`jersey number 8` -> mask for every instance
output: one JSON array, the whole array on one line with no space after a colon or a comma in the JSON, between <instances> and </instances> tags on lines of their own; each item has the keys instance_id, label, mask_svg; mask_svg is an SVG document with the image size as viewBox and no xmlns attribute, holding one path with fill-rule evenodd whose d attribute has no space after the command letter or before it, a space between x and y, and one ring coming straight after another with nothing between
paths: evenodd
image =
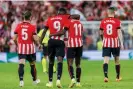
<instances>
[{"instance_id":1,"label":"jersey number 8","mask_svg":"<svg viewBox=\"0 0 133 89\"><path fill-rule=\"evenodd\" d=\"M106 29L108 30L106 30L108 35L112 35L112 24L107 24Z\"/></svg>"}]
</instances>

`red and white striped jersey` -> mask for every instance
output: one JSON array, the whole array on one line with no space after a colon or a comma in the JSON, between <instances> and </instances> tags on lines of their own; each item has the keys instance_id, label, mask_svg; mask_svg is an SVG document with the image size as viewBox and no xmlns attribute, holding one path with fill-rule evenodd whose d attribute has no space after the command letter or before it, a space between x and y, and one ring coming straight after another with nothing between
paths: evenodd
<instances>
[{"instance_id":1,"label":"red and white striped jersey","mask_svg":"<svg viewBox=\"0 0 133 89\"><path fill-rule=\"evenodd\" d=\"M65 21L67 21L69 16L70 15L56 15L58 16L54 16L49 18L48 19L45 23L45 27L46 25L50 30L50 34L52 34L62 31L64 26ZM51 39L64 40L64 35L60 36L52 36Z\"/></svg>"},{"instance_id":2,"label":"red and white striped jersey","mask_svg":"<svg viewBox=\"0 0 133 89\"><path fill-rule=\"evenodd\" d=\"M33 35L37 34L36 33L36 27L28 22L23 22L19 24L18 24L16 28L14 33L18 35L18 40L17 38L18 44L18 54L32 54L36 52L35 50L35 46L33 38Z\"/></svg>"},{"instance_id":3,"label":"red and white striped jersey","mask_svg":"<svg viewBox=\"0 0 133 89\"><path fill-rule=\"evenodd\" d=\"M100 26L100 30L103 30L103 47L107 47L114 48L120 47L120 43L118 37L118 29L120 29L121 22L119 22L121 21L117 19L112 17L110 17L103 19L101 22Z\"/></svg>"},{"instance_id":4,"label":"red and white striped jersey","mask_svg":"<svg viewBox=\"0 0 133 89\"><path fill-rule=\"evenodd\" d=\"M34 43L28 44L18 43L18 54L34 54L36 52L35 49L35 44Z\"/></svg>"},{"instance_id":5,"label":"red and white striped jersey","mask_svg":"<svg viewBox=\"0 0 133 89\"><path fill-rule=\"evenodd\" d=\"M82 36L83 26L80 22L81 21L77 20L70 19L70 21L69 19L67 23L66 21L65 27L69 28L68 29L68 42L67 47L81 47L83 44Z\"/></svg>"},{"instance_id":6,"label":"red and white striped jersey","mask_svg":"<svg viewBox=\"0 0 133 89\"><path fill-rule=\"evenodd\" d=\"M120 47L120 44L118 38L103 38L103 47L107 47L114 48Z\"/></svg>"}]
</instances>

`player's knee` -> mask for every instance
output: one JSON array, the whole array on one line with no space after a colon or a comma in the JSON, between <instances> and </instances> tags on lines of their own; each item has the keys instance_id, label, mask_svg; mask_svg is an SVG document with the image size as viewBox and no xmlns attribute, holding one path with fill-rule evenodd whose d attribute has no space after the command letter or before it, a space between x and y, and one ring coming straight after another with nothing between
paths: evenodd
<instances>
[{"instance_id":1,"label":"player's knee","mask_svg":"<svg viewBox=\"0 0 133 89\"><path fill-rule=\"evenodd\" d=\"M58 62L62 62L63 60L63 59L61 56L57 57L58 61Z\"/></svg>"},{"instance_id":2,"label":"player's knee","mask_svg":"<svg viewBox=\"0 0 133 89\"><path fill-rule=\"evenodd\" d=\"M107 63L108 65L109 61L109 57L105 56L104 59L104 63Z\"/></svg>"},{"instance_id":3,"label":"player's knee","mask_svg":"<svg viewBox=\"0 0 133 89\"><path fill-rule=\"evenodd\" d=\"M67 58L67 60L68 66L72 66L73 64L73 58L71 59L72 58Z\"/></svg>"},{"instance_id":4,"label":"player's knee","mask_svg":"<svg viewBox=\"0 0 133 89\"><path fill-rule=\"evenodd\" d=\"M19 62L19 64L25 64L25 59L20 59Z\"/></svg>"},{"instance_id":5,"label":"player's knee","mask_svg":"<svg viewBox=\"0 0 133 89\"><path fill-rule=\"evenodd\" d=\"M76 68L80 68L80 64L76 64Z\"/></svg>"},{"instance_id":6,"label":"player's knee","mask_svg":"<svg viewBox=\"0 0 133 89\"><path fill-rule=\"evenodd\" d=\"M49 57L49 64L54 64L54 57Z\"/></svg>"},{"instance_id":7,"label":"player's knee","mask_svg":"<svg viewBox=\"0 0 133 89\"><path fill-rule=\"evenodd\" d=\"M115 57L115 62L116 66L118 64L120 64L119 59L119 57Z\"/></svg>"},{"instance_id":8,"label":"player's knee","mask_svg":"<svg viewBox=\"0 0 133 89\"><path fill-rule=\"evenodd\" d=\"M70 61L68 61L68 66L72 66L73 63Z\"/></svg>"},{"instance_id":9,"label":"player's knee","mask_svg":"<svg viewBox=\"0 0 133 89\"><path fill-rule=\"evenodd\" d=\"M30 65L35 65L35 61L31 62L30 61Z\"/></svg>"}]
</instances>

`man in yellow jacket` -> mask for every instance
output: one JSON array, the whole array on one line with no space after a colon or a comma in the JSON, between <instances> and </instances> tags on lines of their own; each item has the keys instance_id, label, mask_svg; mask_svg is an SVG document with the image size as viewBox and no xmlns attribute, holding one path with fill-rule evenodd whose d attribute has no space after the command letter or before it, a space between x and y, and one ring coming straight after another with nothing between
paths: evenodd
<instances>
[{"instance_id":1,"label":"man in yellow jacket","mask_svg":"<svg viewBox=\"0 0 133 89\"><path fill-rule=\"evenodd\" d=\"M48 62L48 49L47 45L48 47L49 34L50 34L49 29L46 33L46 34L42 42L43 46L43 55L42 60L43 72L46 73L47 73L47 66L46 68L47 64L46 59ZM43 32L43 30L42 28L38 34L39 39L40 38ZM56 69L54 64L53 72L56 72Z\"/></svg>"}]
</instances>

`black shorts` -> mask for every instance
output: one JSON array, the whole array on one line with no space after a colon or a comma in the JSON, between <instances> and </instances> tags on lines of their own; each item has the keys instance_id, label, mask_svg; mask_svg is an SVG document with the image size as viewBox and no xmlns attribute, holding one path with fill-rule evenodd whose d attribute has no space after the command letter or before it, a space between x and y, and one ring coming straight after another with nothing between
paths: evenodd
<instances>
[{"instance_id":1,"label":"black shorts","mask_svg":"<svg viewBox=\"0 0 133 89\"><path fill-rule=\"evenodd\" d=\"M82 50L83 52L82 47L74 47L72 48L68 47L67 52L67 58L73 58L78 57L79 59L82 55Z\"/></svg>"},{"instance_id":2,"label":"black shorts","mask_svg":"<svg viewBox=\"0 0 133 89\"><path fill-rule=\"evenodd\" d=\"M51 57L56 57L54 56L58 57L59 56L64 57L65 55L65 46L64 41L60 40L50 39L48 42L48 56Z\"/></svg>"},{"instance_id":3,"label":"black shorts","mask_svg":"<svg viewBox=\"0 0 133 89\"><path fill-rule=\"evenodd\" d=\"M18 54L19 60L21 59L25 59L30 62L36 61L36 54L35 53L33 54Z\"/></svg>"},{"instance_id":4,"label":"black shorts","mask_svg":"<svg viewBox=\"0 0 133 89\"><path fill-rule=\"evenodd\" d=\"M120 55L120 48L119 47L117 48L108 48L104 47L103 50L102 54L103 58L105 56L111 57L111 54L115 57Z\"/></svg>"},{"instance_id":5,"label":"black shorts","mask_svg":"<svg viewBox=\"0 0 133 89\"><path fill-rule=\"evenodd\" d=\"M46 56L48 55L48 46L43 46L43 55Z\"/></svg>"}]
</instances>

